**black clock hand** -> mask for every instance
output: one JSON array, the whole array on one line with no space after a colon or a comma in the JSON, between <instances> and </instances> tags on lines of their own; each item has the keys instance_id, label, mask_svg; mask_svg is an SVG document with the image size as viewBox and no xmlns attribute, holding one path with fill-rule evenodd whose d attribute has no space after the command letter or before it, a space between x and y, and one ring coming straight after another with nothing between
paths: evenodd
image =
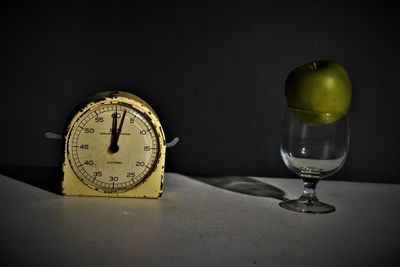
<instances>
[{"instance_id":1,"label":"black clock hand","mask_svg":"<svg viewBox=\"0 0 400 267\"><path fill-rule=\"evenodd\" d=\"M122 129L124 121L126 114L126 109L125 109L122 116L119 126L117 130L117 113L118 112L114 113L112 133L112 139L111 144L109 149L111 153L115 153L118 152L119 149L118 142Z\"/></svg>"},{"instance_id":2,"label":"black clock hand","mask_svg":"<svg viewBox=\"0 0 400 267\"><path fill-rule=\"evenodd\" d=\"M111 143L109 149L109 150L111 153L115 153L118 152L119 148L116 141L117 135L117 114L118 116L117 109L113 115L112 125L111 134Z\"/></svg>"}]
</instances>

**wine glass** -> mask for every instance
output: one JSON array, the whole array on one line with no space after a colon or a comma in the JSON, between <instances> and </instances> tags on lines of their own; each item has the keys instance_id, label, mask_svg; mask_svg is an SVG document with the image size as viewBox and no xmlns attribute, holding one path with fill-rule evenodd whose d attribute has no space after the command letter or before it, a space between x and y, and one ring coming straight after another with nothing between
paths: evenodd
<instances>
[{"instance_id":1,"label":"wine glass","mask_svg":"<svg viewBox=\"0 0 400 267\"><path fill-rule=\"evenodd\" d=\"M283 201L279 205L284 208L293 211L308 213L330 213L336 210L334 206L319 201L316 195L316 186L319 180L335 173L342 167L346 159L349 143L349 128L348 115L337 117L331 113L321 114L307 111L288 109L286 112L283 124L281 144L281 155L284 162L288 168L303 179L304 185L304 189L303 193L298 199ZM314 122L322 117L324 121Z\"/></svg>"}]
</instances>

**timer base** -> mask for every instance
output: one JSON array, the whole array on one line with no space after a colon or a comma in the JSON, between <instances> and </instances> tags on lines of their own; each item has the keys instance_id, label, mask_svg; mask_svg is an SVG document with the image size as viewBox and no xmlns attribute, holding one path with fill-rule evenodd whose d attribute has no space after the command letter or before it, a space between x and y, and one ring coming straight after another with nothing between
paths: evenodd
<instances>
[{"instance_id":1,"label":"timer base","mask_svg":"<svg viewBox=\"0 0 400 267\"><path fill-rule=\"evenodd\" d=\"M124 192L107 193L103 192L90 188L86 185L81 182L76 176L69 164L64 164L63 169L64 174L64 178L62 184L62 194L68 196L94 196L107 197L146 198L160 198L162 194L163 190L164 178L164 171L157 170L150 176L144 181L136 187L128 191Z\"/></svg>"}]
</instances>

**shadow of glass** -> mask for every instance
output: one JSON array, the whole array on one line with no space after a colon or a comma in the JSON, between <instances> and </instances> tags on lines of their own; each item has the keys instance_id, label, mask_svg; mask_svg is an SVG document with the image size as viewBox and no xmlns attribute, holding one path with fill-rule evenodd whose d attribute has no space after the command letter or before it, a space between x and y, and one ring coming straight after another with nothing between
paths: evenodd
<instances>
[{"instance_id":1,"label":"shadow of glass","mask_svg":"<svg viewBox=\"0 0 400 267\"><path fill-rule=\"evenodd\" d=\"M276 187L271 185L249 177L239 176L230 176L207 178L209 177L191 177L194 179L216 187L235 192L249 195L263 197L272 198L284 201L288 199L285 197L286 193L282 190Z\"/></svg>"},{"instance_id":2,"label":"shadow of glass","mask_svg":"<svg viewBox=\"0 0 400 267\"><path fill-rule=\"evenodd\" d=\"M58 167L38 166L14 165L0 165L0 173L7 176L11 178L25 183L39 188L50 192L56 194L61 195L62 170Z\"/></svg>"},{"instance_id":3,"label":"shadow of glass","mask_svg":"<svg viewBox=\"0 0 400 267\"><path fill-rule=\"evenodd\" d=\"M58 167L38 166L14 165L0 165L0 173L11 178L47 191L56 194L61 195L62 170ZM194 179L216 187L234 192L255 196L272 198L284 201L286 193L282 190L274 186L249 177L239 176L209 177L200 177L190 176Z\"/></svg>"}]
</instances>

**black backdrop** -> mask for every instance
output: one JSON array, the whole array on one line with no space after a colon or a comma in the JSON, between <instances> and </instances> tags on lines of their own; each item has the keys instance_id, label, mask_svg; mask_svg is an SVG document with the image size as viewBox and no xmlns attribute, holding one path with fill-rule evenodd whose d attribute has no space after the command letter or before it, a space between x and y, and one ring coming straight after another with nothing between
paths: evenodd
<instances>
[{"instance_id":1,"label":"black backdrop","mask_svg":"<svg viewBox=\"0 0 400 267\"><path fill-rule=\"evenodd\" d=\"M161 119L168 141L178 135L181 139L179 145L167 151L167 170L194 175L249 175L286 177L293 176L285 167L279 155L280 130L286 104L283 93L285 79L290 70L299 65L315 59L335 58L348 69L353 85L353 100L350 112L351 126L351 141L348 159L344 167L332 179L383 182L400 182L396 169L400 151L398 119L399 41L399 18L394 6L380 1L376 4L329 1L281 1L274 3L243 1L216 3L177 1L160 4L144 1L139 3L124 1L66 3L50 1L32 4L10 3L1 5L1 112L0 165L59 166L62 158L60 142L43 138L46 131L62 132L68 116L77 103L96 92L106 90L125 90L136 94L151 104Z\"/></svg>"}]
</instances>

